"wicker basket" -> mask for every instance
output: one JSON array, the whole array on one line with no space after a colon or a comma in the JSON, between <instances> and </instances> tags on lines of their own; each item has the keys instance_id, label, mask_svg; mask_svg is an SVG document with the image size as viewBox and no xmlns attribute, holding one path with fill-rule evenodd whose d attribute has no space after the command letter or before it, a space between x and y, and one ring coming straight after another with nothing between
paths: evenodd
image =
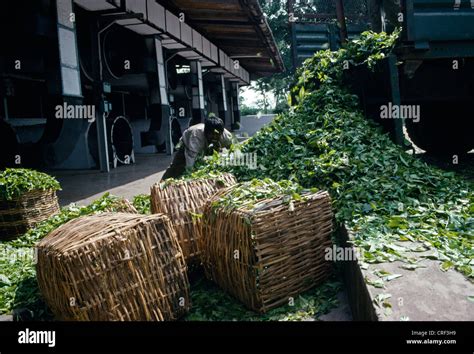
<instances>
[{"instance_id":1,"label":"wicker basket","mask_svg":"<svg viewBox=\"0 0 474 354\"><path fill-rule=\"evenodd\" d=\"M51 216L59 212L59 208L58 199L54 190L35 190L25 193L17 198L10 200L0 200L0 240L8 240L22 235L30 229Z\"/></svg>"},{"instance_id":2,"label":"wicker basket","mask_svg":"<svg viewBox=\"0 0 474 354\"><path fill-rule=\"evenodd\" d=\"M194 265L200 262L197 241L202 235L200 215L205 204L219 189L233 185L237 182L235 178L232 174L223 174L217 178L182 181L177 181L173 183L157 183L151 187L151 209L152 213L163 213L169 216L176 231L179 242L188 265Z\"/></svg>"},{"instance_id":3,"label":"wicker basket","mask_svg":"<svg viewBox=\"0 0 474 354\"><path fill-rule=\"evenodd\" d=\"M103 320L107 321L160 320L176 320L190 309L189 286L185 263L174 231L166 215L144 215L120 213L104 213L72 220L52 232L37 244L37 276L39 287L48 305L57 318L61 320Z\"/></svg>"},{"instance_id":4,"label":"wicker basket","mask_svg":"<svg viewBox=\"0 0 474 354\"><path fill-rule=\"evenodd\" d=\"M206 276L245 304L249 308L262 313L280 305L289 303L292 298L327 278L332 268L330 262L325 261L325 249L332 246L331 238L333 213L328 192L308 193L303 194L303 200L294 202L294 210L290 210L289 205L280 198L259 202L259 208L250 211L242 209L228 211L218 207L214 209L211 205L212 201L226 193L229 189L217 193L204 209L204 233L200 242L201 256Z\"/></svg>"}]
</instances>

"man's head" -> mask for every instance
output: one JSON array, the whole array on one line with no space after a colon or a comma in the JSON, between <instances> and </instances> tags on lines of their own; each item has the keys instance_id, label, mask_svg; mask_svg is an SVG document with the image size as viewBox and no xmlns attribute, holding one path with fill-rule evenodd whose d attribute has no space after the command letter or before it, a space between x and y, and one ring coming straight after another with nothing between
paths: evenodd
<instances>
[{"instance_id":1,"label":"man's head","mask_svg":"<svg viewBox=\"0 0 474 354\"><path fill-rule=\"evenodd\" d=\"M209 115L209 116L205 121L205 126L204 131L206 139L207 140L209 144L214 144L218 143L221 137L224 130L224 122L219 118L214 115Z\"/></svg>"}]
</instances>

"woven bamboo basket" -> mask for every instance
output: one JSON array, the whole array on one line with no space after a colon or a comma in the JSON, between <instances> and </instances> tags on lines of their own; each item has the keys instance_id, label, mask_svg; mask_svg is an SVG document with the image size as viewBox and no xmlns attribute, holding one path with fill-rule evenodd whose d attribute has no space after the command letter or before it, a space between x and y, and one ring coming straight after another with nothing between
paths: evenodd
<instances>
[{"instance_id":1,"label":"woven bamboo basket","mask_svg":"<svg viewBox=\"0 0 474 354\"><path fill-rule=\"evenodd\" d=\"M9 200L0 199L0 240L8 240L22 235L30 229L34 227L39 223L58 213L59 209L58 199L54 190L34 190L25 193L19 197Z\"/></svg>"},{"instance_id":2,"label":"woven bamboo basket","mask_svg":"<svg viewBox=\"0 0 474 354\"><path fill-rule=\"evenodd\" d=\"M184 258L169 219L164 214L146 215L119 213L103 213L72 220L55 230L37 244L37 277L40 290L47 304L58 319L63 320L92 321L132 321L139 320L148 321L157 320L161 321L176 320L190 309L189 286Z\"/></svg>"},{"instance_id":3,"label":"woven bamboo basket","mask_svg":"<svg viewBox=\"0 0 474 354\"><path fill-rule=\"evenodd\" d=\"M202 234L202 225L200 216L204 206L208 200L220 189L234 185L236 181L235 177L231 174L226 173L216 178L203 179L183 181L177 181L173 183L157 183L151 187L151 209L152 213L163 213L169 216L176 231L179 242L188 265L197 265L200 261L197 243Z\"/></svg>"},{"instance_id":4,"label":"woven bamboo basket","mask_svg":"<svg viewBox=\"0 0 474 354\"><path fill-rule=\"evenodd\" d=\"M328 192L308 193L302 194L303 200L294 202L294 210L290 211L289 205L280 198L261 201L255 210L238 209L231 211L211 207L211 202L231 189L226 189L216 194L206 205L203 218L204 230L203 237L200 241L201 257L206 276L246 305L250 309L263 313L271 309L290 302L291 298L316 285L328 277L332 269L330 262L324 260L325 249L332 246L331 238L333 213L331 207L331 201Z\"/></svg>"}]
</instances>

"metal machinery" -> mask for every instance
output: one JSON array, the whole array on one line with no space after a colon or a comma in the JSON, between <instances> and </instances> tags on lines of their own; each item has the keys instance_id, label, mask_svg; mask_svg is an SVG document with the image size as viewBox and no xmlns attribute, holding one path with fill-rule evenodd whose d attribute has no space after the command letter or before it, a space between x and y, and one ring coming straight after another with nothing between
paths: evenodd
<instances>
[{"instance_id":1,"label":"metal machinery","mask_svg":"<svg viewBox=\"0 0 474 354\"><path fill-rule=\"evenodd\" d=\"M368 1L369 6L375 6L366 22L371 24L374 30L390 30L398 24L403 28L402 37L393 55L379 64L374 72L354 67L346 71L346 81L360 97L366 115L380 122L398 143L405 144L404 128L415 145L422 149L437 154L463 154L474 148L474 121L472 103L474 96L474 1L421 0L383 1ZM418 106L420 110L420 119L380 119L380 107L389 104L407 106ZM300 46L304 38L293 23L293 40L298 58L305 55ZM321 38L321 44L335 50L338 46L338 42L331 46L330 36L322 37L311 33L310 38ZM390 22L387 17L388 12L383 6L391 8L391 17L400 23Z\"/></svg>"},{"instance_id":2,"label":"metal machinery","mask_svg":"<svg viewBox=\"0 0 474 354\"><path fill-rule=\"evenodd\" d=\"M104 171L121 164L133 163L136 153L172 152L184 129L191 124L201 122L208 113L213 112L223 118L227 126L231 127L239 122L238 93L240 86L249 84L251 76L256 77L283 70L282 61L257 1L219 0L203 8L198 2L147 0L11 0L0 3L0 137L3 148L0 168L7 166L45 167L59 169L99 168ZM251 37L241 39L241 47L225 47L227 30L213 31L213 21L218 21L219 27L239 16L247 22L245 30ZM223 7L229 10L225 15L218 16ZM206 21L201 23L200 13ZM240 34L235 32L236 41Z\"/></svg>"},{"instance_id":3,"label":"metal machinery","mask_svg":"<svg viewBox=\"0 0 474 354\"><path fill-rule=\"evenodd\" d=\"M356 38L362 31L369 29L369 15L368 11L367 0L355 0L351 1L331 0L311 0L303 1L287 0L288 12L290 15L290 23L292 39L292 56L294 68L301 65L304 60L311 57L316 51L329 49L334 51L341 47L341 40ZM343 27L338 24L338 18L344 18Z\"/></svg>"}]
</instances>

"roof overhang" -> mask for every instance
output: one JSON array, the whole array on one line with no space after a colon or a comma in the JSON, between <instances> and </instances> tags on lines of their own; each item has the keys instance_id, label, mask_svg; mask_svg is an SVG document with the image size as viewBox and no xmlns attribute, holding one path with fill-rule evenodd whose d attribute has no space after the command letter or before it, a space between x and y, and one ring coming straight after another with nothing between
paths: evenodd
<instances>
[{"instance_id":1,"label":"roof overhang","mask_svg":"<svg viewBox=\"0 0 474 354\"><path fill-rule=\"evenodd\" d=\"M246 85L250 83L251 78L270 75L284 70L283 62L265 17L257 0L205 0L201 1L183 0L74 0L75 3L89 11L94 11L106 15L112 11L141 15L140 18L126 18L118 20L117 23L141 35L150 36L159 36L162 40L163 46L169 49L179 51L179 55L191 60L200 60L203 67L215 72L221 73L230 80Z\"/></svg>"},{"instance_id":2,"label":"roof overhang","mask_svg":"<svg viewBox=\"0 0 474 354\"><path fill-rule=\"evenodd\" d=\"M233 60L238 60L240 65L256 76L267 76L284 70L284 64L265 16L257 0L204 0L200 1L182 0L159 0L162 4L166 4L175 12L182 12L185 16L187 22L219 47Z\"/></svg>"}]
</instances>

